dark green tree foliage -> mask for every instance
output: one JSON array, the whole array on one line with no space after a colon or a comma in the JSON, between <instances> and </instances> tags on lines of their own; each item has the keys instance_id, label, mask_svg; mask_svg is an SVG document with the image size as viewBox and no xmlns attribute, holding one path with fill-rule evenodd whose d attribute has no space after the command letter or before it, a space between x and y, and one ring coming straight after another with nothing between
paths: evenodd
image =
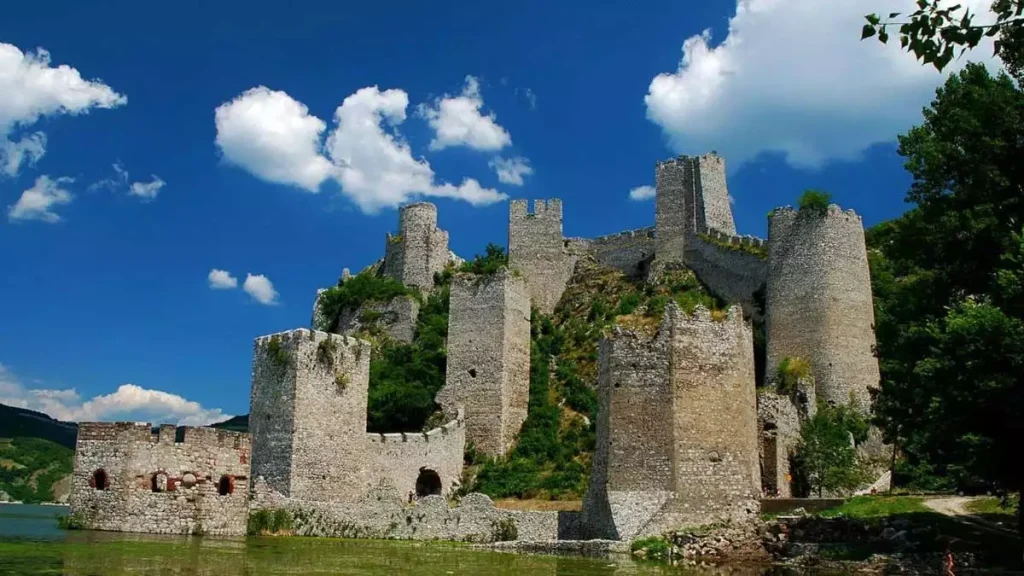
<instances>
[{"instance_id":1,"label":"dark green tree foliage","mask_svg":"<svg viewBox=\"0 0 1024 576\"><path fill-rule=\"evenodd\" d=\"M1006 64L1009 72L1019 79L1024 59L1024 0L994 0L990 6L995 18L984 16L979 20L976 14L961 5L937 0L917 0L917 10L905 15L898 12L889 13L885 20L878 14L865 15L867 22L862 29L861 39L875 37L884 44L888 42L890 29L898 28L901 47L913 54L924 64L931 64L941 72L954 58L976 47L984 37L995 37L994 51Z\"/></svg>"},{"instance_id":2,"label":"dark green tree foliage","mask_svg":"<svg viewBox=\"0 0 1024 576\"><path fill-rule=\"evenodd\" d=\"M834 406L820 402L815 416L803 424L796 458L797 474L820 498L823 494L854 489L865 479L853 442L862 442L867 439L868 425L857 410L846 405Z\"/></svg>"},{"instance_id":3,"label":"dark green tree foliage","mask_svg":"<svg viewBox=\"0 0 1024 576\"><path fill-rule=\"evenodd\" d=\"M486 246L484 255L476 254L474 259L464 262L458 271L484 275L490 275L495 273L501 268L507 266L508 261L508 257L503 247L491 243Z\"/></svg>"},{"instance_id":4,"label":"dark green tree foliage","mask_svg":"<svg viewBox=\"0 0 1024 576\"><path fill-rule=\"evenodd\" d=\"M962 485L983 479L999 490L1018 491L1024 488L1024 475L1019 442L1024 436L1024 370L1021 347L1024 313L1021 228L1024 223L1024 95L1007 75L992 77L983 66L974 64L948 79L924 114L924 123L899 138L899 150L914 181L906 199L917 205L900 218L872 228L868 235L873 288L876 299L876 328L883 385L875 401L876 418L888 440L903 449L911 468L952 476Z\"/></svg>"},{"instance_id":5,"label":"dark green tree foliage","mask_svg":"<svg viewBox=\"0 0 1024 576\"><path fill-rule=\"evenodd\" d=\"M422 429L428 419L438 408L433 398L445 383L446 355L446 344L449 312L449 287L445 283L429 296L419 313L413 342L409 344L385 340L371 357L368 399L368 430L374 432L417 431Z\"/></svg>"},{"instance_id":6,"label":"dark green tree foliage","mask_svg":"<svg viewBox=\"0 0 1024 576\"><path fill-rule=\"evenodd\" d=\"M800 197L798 203L799 210L804 211L823 213L827 211L828 207L832 200L831 194L823 191L808 189Z\"/></svg>"},{"instance_id":7,"label":"dark green tree foliage","mask_svg":"<svg viewBox=\"0 0 1024 576\"><path fill-rule=\"evenodd\" d=\"M386 302L396 297L410 294L411 290L399 282L389 277L381 276L368 271L364 271L346 280L339 280L337 285L328 289L320 295L321 313L328 319L331 325L322 328L328 331L334 330L338 317L343 310L355 309L364 303L370 301Z\"/></svg>"}]
</instances>

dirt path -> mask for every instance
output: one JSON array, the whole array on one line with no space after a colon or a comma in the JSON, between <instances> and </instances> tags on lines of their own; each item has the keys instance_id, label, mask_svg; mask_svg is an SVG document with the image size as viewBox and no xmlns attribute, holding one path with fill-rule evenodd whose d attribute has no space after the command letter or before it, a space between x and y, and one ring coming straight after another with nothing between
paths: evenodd
<instances>
[{"instance_id":1,"label":"dirt path","mask_svg":"<svg viewBox=\"0 0 1024 576\"><path fill-rule=\"evenodd\" d=\"M1015 538L1018 536L1016 532L1005 528L985 519L973 514L967 509L966 504L975 499L971 497L964 497L952 496L927 499L923 502L925 506L939 513L956 518L958 520L988 531L1011 536Z\"/></svg>"}]
</instances>

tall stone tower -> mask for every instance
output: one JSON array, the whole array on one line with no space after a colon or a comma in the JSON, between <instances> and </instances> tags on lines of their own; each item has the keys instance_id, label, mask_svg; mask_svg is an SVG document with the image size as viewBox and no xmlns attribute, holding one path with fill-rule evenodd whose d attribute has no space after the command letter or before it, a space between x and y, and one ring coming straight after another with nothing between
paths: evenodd
<instances>
[{"instance_id":1,"label":"tall stone tower","mask_svg":"<svg viewBox=\"0 0 1024 576\"><path fill-rule=\"evenodd\" d=\"M368 479L360 475L364 471L351 463L365 461L366 412L371 345L367 342L349 337L302 329L256 338L254 350L249 428L252 438L251 477L263 476L269 487L286 496L313 501L337 502L355 498L362 494Z\"/></svg>"},{"instance_id":2,"label":"tall stone tower","mask_svg":"<svg viewBox=\"0 0 1024 576\"><path fill-rule=\"evenodd\" d=\"M618 329L600 345L599 391L600 404L594 460L582 514L586 536L627 540L679 527L701 525L723 520L748 518L759 511L760 480L752 334L739 306L733 306L725 319L713 319L709 311L699 306L692 317L684 314L672 303L669 307L654 339Z\"/></svg>"},{"instance_id":3,"label":"tall stone tower","mask_svg":"<svg viewBox=\"0 0 1024 576\"><path fill-rule=\"evenodd\" d=\"M851 210L845 211L831 204L825 213L781 207L772 213L769 223L769 250L766 298L767 374L774 374L779 363L787 357L798 357L810 362L815 380L817 397L834 404L846 404L853 400L865 413L870 407L869 388L877 387L880 379L878 362L872 351L875 344L873 304L863 225L860 217Z\"/></svg>"},{"instance_id":4,"label":"tall stone tower","mask_svg":"<svg viewBox=\"0 0 1024 576\"><path fill-rule=\"evenodd\" d=\"M458 274L452 279L447 354L446 384L436 398L447 416L454 418L460 408L465 412L466 439L482 452L494 456L502 455L511 446L527 415L529 392L530 350L530 301L525 283L520 276L503 269L489 278L469 274Z\"/></svg>"},{"instance_id":5,"label":"tall stone tower","mask_svg":"<svg viewBox=\"0 0 1024 576\"><path fill-rule=\"evenodd\" d=\"M437 227L437 209L434 204L423 202L404 206L400 209L399 232L397 236L388 234L383 268L384 274L408 286L427 291L434 287L434 273L442 271L449 260L448 233Z\"/></svg>"},{"instance_id":6,"label":"tall stone tower","mask_svg":"<svg viewBox=\"0 0 1024 576\"><path fill-rule=\"evenodd\" d=\"M534 200L533 214L528 212L528 202L524 200L510 200L509 233L509 267L524 275L532 304L544 313L551 313L557 304L574 270L576 259L566 251L562 228L562 205L560 199Z\"/></svg>"},{"instance_id":7,"label":"tall stone tower","mask_svg":"<svg viewBox=\"0 0 1024 576\"><path fill-rule=\"evenodd\" d=\"M683 262L687 237L713 230L729 235L736 235L736 230L730 207L725 172L725 160L714 153L698 156L684 156L657 163L655 172L656 194L656 230L655 259L665 262Z\"/></svg>"}]
</instances>

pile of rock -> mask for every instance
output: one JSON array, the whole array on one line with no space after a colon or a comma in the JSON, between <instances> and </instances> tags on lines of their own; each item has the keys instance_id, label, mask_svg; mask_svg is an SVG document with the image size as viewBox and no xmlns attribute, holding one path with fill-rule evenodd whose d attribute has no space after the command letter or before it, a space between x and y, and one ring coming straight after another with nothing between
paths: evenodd
<instances>
[{"instance_id":1,"label":"pile of rock","mask_svg":"<svg viewBox=\"0 0 1024 576\"><path fill-rule=\"evenodd\" d=\"M719 562L723 561L736 562L761 562L768 559L756 525L752 523L732 523L697 527L669 532L665 536L672 549L672 557L688 560Z\"/></svg>"}]
</instances>

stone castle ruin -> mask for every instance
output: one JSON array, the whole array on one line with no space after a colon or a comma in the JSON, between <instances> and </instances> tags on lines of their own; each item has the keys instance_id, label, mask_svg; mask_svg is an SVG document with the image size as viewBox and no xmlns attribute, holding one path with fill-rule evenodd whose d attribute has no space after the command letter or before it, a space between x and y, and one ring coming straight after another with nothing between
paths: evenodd
<instances>
[{"instance_id":1,"label":"stone castle ruin","mask_svg":"<svg viewBox=\"0 0 1024 576\"><path fill-rule=\"evenodd\" d=\"M407 343L414 337L420 299L405 295L328 315L319 292L313 311L312 327L257 338L254 348L249 435L205 436L189 428L184 442L171 442L169 427L154 438L147 427L87 423L80 434L71 507L93 528L188 533L198 525L210 533L240 533L250 510L288 509L302 519L299 534L474 540L503 540L501 527L514 521L519 540L605 538L626 540L675 528L756 516L763 493L790 495L789 467L802 421L813 414L816 399L868 408L869 391L879 380L874 353L873 313L863 225L858 215L831 205L825 211L777 209L770 216L768 240L736 235L722 158L713 153L696 157L682 156L656 164L655 222L652 227L596 238L564 238L561 200L510 201L507 267L492 275L454 274L450 286L446 381L436 398L445 422L427 432L367 433L370 343L355 337L368 316L377 319L387 336ZM486 495L469 494L454 509L445 501L460 489L466 446L496 458L509 452L527 416L530 379L530 311L553 312L582 260L652 282L668 269L689 268L709 291L732 305L726 313L698 307L689 315L670 302L654 336L617 327L604 337L599 350L597 443L582 513L520 512L497 509ZM437 227L437 208L430 203L415 203L400 208L398 233L386 236L384 258L363 271L392 279L422 294L435 290L435 278L463 261L448 249L448 232ZM804 360L810 370L792 390L773 385L779 366L792 359ZM765 326L766 382L755 382L755 331ZM144 510L159 498L167 517L152 521ZM222 477L233 478L233 492L219 497Z\"/></svg>"}]
</instances>

